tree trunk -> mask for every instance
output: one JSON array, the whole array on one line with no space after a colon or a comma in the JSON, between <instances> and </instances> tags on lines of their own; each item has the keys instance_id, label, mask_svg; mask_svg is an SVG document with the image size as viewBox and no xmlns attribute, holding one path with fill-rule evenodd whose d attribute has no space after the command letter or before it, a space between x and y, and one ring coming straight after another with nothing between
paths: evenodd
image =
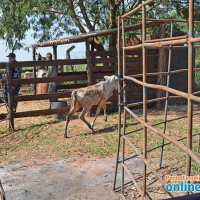
<instances>
[{"instance_id":1,"label":"tree trunk","mask_svg":"<svg viewBox=\"0 0 200 200\"><path fill-rule=\"evenodd\" d=\"M117 28L117 19L118 9L119 7L118 6L120 5L119 1L116 5L115 0L110 0L110 25L109 27L110 29ZM109 46L109 50L116 50L117 34L114 34L110 36Z\"/></svg>"},{"instance_id":2,"label":"tree trunk","mask_svg":"<svg viewBox=\"0 0 200 200\"><path fill-rule=\"evenodd\" d=\"M165 61L166 61L165 49L159 49L158 54L158 72L162 72L166 71ZM160 29L159 38L164 38L165 36L166 25L167 24L164 23L160 24ZM164 76L161 75L157 77L157 84L160 85L165 85L165 80ZM164 97L165 93L165 92L161 90L157 90L157 95L156 93L157 98L159 98ZM157 109L160 109L161 107L161 101L158 101L156 105Z\"/></svg>"}]
</instances>

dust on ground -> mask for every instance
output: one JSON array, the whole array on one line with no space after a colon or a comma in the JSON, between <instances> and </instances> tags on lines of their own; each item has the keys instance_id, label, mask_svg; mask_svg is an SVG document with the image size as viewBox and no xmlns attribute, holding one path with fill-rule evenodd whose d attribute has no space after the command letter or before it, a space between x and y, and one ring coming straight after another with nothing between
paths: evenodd
<instances>
[{"instance_id":1,"label":"dust on ground","mask_svg":"<svg viewBox=\"0 0 200 200\"><path fill-rule=\"evenodd\" d=\"M118 113L111 113L107 115L109 120L105 123L102 114L97 120L95 127L95 131L93 135L86 125L78 118L78 113L69 124L69 139L63 139L65 121L54 120L52 116L28 117L30 118L15 119L15 124L16 130L12 135L7 132L8 122L0 122L0 178L4 187L8 199L34 199L65 199L69 200L102 199L120 199L120 194L112 192L112 187L114 176L115 160L117 148L117 133ZM170 146L165 147L163 165L169 167L160 172L163 176L167 174L173 175L184 174L185 154L178 149ZM151 173L148 177L148 190L151 194L153 199L161 199L167 197L162 187ZM186 119L167 124L167 128L168 134L176 138L184 137L186 134ZM32 102L20 102L17 111L48 109L49 105L49 101L36 101ZM183 116L187 114L186 106L173 106L169 108L168 119ZM148 123L157 123L163 120L164 112L152 109L149 113L148 118ZM140 176L143 166L142 162L134 159L130 166L136 176ZM156 169L158 166L160 154L158 150L148 154L148 158ZM161 143L160 139L154 134L148 133L148 149ZM130 140L134 142L141 151L142 143L142 133L138 132L130 136ZM134 186L130 186L131 190L127 189L125 193L128 199L140 199L138 192ZM199 131L200 125L198 116L193 119L194 127L194 132ZM135 120L131 120L128 115L127 124L127 131L132 130L131 125L136 123ZM126 147L127 151L125 156L129 156L135 153L128 145ZM121 182L121 165L118 172L118 187ZM142 109L134 111L140 116L142 116ZM194 140L194 149L196 148L197 140ZM94 118L86 118L90 123ZM142 127L136 124L135 129ZM160 125L155 128L162 130ZM125 181L131 181L127 176ZM137 173L134 172L137 167ZM198 106L195 111L199 110Z\"/></svg>"},{"instance_id":2,"label":"dust on ground","mask_svg":"<svg viewBox=\"0 0 200 200\"><path fill-rule=\"evenodd\" d=\"M114 193L112 190L113 179L113 175L115 164L114 160L104 159L95 159L83 156L73 158L69 158L51 161L52 162L22 162L14 164L7 165L0 168L0 174L1 180L3 184L7 199L12 200L26 200L30 199L34 200L39 199L45 199L51 200L55 199L62 200L89 200L100 199L104 200L109 199L116 200L120 199L118 194Z\"/></svg>"}]
</instances>

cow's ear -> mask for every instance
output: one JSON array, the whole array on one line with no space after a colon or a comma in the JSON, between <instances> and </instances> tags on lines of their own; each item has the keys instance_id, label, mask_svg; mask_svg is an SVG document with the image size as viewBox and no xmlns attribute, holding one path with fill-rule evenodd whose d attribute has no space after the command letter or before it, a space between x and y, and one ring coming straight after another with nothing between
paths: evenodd
<instances>
[{"instance_id":1,"label":"cow's ear","mask_svg":"<svg viewBox=\"0 0 200 200\"><path fill-rule=\"evenodd\" d=\"M110 77L108 76L104 76L105 81L109 80Z\"/></svg>"},{"instance_id":2,"label":"cow's ear","mask_svg":"<svg viewBox=\"0 0 200 200\"><path fill-rule=\"evenodd\" d=\"M114 79L115 79L115 81L116 83L119 79L116 75Z\"/></svg>"}]
</instances>

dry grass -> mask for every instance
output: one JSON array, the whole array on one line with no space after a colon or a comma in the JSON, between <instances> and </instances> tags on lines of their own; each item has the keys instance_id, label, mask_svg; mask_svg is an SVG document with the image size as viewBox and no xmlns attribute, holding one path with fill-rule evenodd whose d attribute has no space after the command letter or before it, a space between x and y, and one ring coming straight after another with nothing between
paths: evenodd
<instances>
[{"instance_id":1,"label":"dry grass","mask_svg":"<svg viewBox=\"0 0 200 200\"><path fill-rule=\"evenodd\" d=\"M0 124L0 136L1 142L0 149L1 163L17 162L21 160L44 159L51 159L71 156L79 154L88 154L89 156L104 157L115 157L117 149L117 133L118 113L113 113L108 115L108 121L105 123L102 114L97 120L94 134L92 134L86 125L76 115L69 125L69 134L70 138L66 139L63 138L65 123L65 121L54 120L52 116L45 116L15 120L16 130L13 134L8 134L6 122ZM171 144L164 148L163 164L171 167L184 166L185 164L185 153L178 148ZM187 119L181 119L167 124L167 133L177 139L186 136L187 128ZM46 101L35 101L34 103L30 102L20 103L18 107L18 111L36 109L48 108L50 102ZM168 119L185 115L187 115L186 106L172 106L169 108ZM148 123L156 123L162 121L164 118L164 111L158 111L150 108L148 116ZM129 135L130 140L142 151L142 147L143 131L139 131ZM162 143L162 139L150 131L148 131L148 148L151 148ZM154 166L158 168L160 153L160 149L148 153L148 157ZM131 125L137 121L134 121L128 114L127 119L127 125L126 130L130 131L141 127L141 125ZM200 119L195 115L193 122L193 133L199 132L200 126ZM198 146L197 137L194 137L193 142L193 149L197 154ZM131 147L126 144L126 156L132 155L134 152ZM196 164L192 163L192 173L194 174L200 171ZM142 116L142 110L138 109L134 111L140 116ZM162 124L155 127L160 130L164 129ZM195 110L199 110L199 106L196 106ZM91 122L93 118L86 118ZM180 142L185 144L186 139Z\"/></svg>"}]
</instances>

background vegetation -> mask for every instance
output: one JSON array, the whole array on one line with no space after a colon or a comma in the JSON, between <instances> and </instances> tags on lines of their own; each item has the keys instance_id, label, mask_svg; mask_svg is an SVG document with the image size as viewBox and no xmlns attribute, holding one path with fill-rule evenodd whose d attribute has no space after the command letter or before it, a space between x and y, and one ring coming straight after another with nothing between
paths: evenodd
<instances>
[{"instance_id":1,"label":"background vegetation","mask_svg":"<svg viewBox=\"0 0 200 200\"><path fill-rule=\"evenodd\" d=\"M75 0L77 1L69 0L29 0L31 1L23 0L4 0L0 2L0 39L5 40L9 49L12 50L16 41L17 41L15 49L27 48L26 44L22 44L22 40L26 37L26 34L30 29L34 31L33 36L39 42L41 42L65 36L68 34L74 35L86 33L92 31L107 29L117 27L117 16L128 12L140 4L143 0ZM188 0L182 0L178 1L170 0L159 0L147 6L147 17L156 19L174 17L182 19L188 19ZM95 39L95 49L99 50L112 49L116 47L116 36L114 35L107 37ZM200 7L199 0L195 0L195 20L200 20ZM175 28L175 32L183 33L188 28L183 25L177 24ZM138 11L134 17L141 17L141 11ZM195 31L196 35L199 34L200 27L196 27ZM130 21L125 22L128 24L133 23ZM155 31L155 28L149 31Z\"/></svg>"}]
</instances>

